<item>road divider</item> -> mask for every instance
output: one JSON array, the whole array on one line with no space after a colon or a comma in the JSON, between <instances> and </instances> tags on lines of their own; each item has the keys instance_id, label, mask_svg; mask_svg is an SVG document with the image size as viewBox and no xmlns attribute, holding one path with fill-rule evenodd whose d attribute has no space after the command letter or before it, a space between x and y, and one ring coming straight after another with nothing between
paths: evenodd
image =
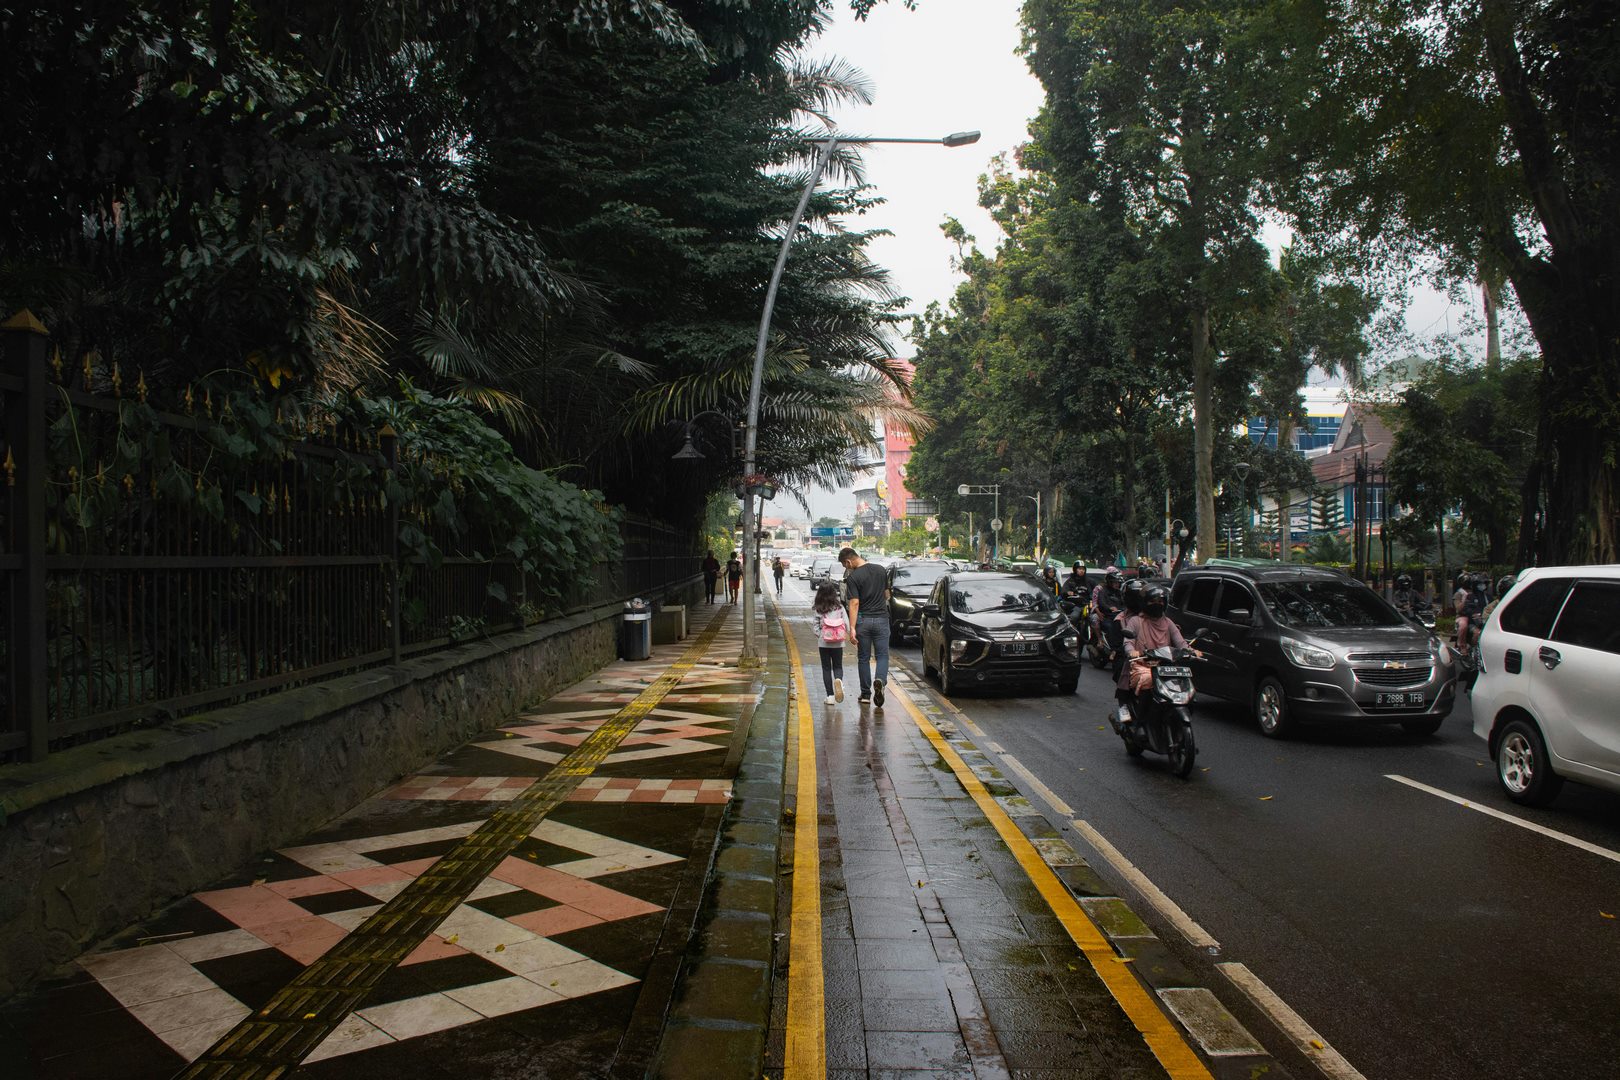
<instances>
[{"instance_id":1,"label":"road divider","mask_svg":"<svg viewBox=\"0 0 1620 1080\"><path fill-rule=\"evenodd\" d=\"M1085 820L1071 820L1071 825L1149 904L1193 946L1214 955L1222 951L1219 942L1164 893L1097 830Z\"/></svg>"},{"instance_id":2,"label":"road divider","mask_svg":"<svg viewBox=\"0 0 1620 1080\"><path fill-rule=\"evenodd\" d=\"M1242 963L1226 962L1215 965L1232 984L1266 1015L1329 1080L1367 1080L1364 1076L1327 1043L1325 1039Z\"/></svg>"}]
</instances>

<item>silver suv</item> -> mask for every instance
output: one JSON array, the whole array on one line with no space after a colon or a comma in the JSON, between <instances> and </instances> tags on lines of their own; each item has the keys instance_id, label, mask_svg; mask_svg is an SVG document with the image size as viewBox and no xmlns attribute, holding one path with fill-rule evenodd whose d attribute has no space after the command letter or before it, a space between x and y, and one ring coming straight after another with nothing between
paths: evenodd
<instances>
[{"instance_id":1,"label":"silver suv","mask_svg":"<svg viewBox=\"0 0 1620 1080\"><path fill-rule=\"evenodd\" d=\"M1554 798L1566 777L1620 793L1620 712L1615 705L1616 688L1620 686L1620 565L1540 568L1526 571L1492 612L1480 637L1481 672L1471 695L1475 734L1487 740L1505 794L1518 803L1541 806Z\"/></svg>"},{"instance_id":2,"label":"silver suv","mask_svg":"<svg viewBox=\"0 0 1620 1080\"><path fill-rule=\"evenodd\" d=\"M1332 570L1267 563L1257 565L1189 568L1177 575L1171 596L1171 615L1188 637L1202 628L1215 629L1219 640L1200 647L1205 659L1192 661L1198 692L1251 704L1261 731L1270 737L1286 737L1300 720L1325 720L1398 723L1414 734L1436 733L1453 706L1456 692L1455 664L1450 648L1359 581Z\"/></svg>"}]
</instances>

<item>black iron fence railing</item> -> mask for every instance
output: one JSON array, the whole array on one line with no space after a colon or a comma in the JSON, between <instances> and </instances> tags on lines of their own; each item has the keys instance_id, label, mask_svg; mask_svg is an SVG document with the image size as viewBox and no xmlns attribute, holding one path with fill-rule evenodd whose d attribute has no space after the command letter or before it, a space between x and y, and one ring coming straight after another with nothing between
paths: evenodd
<instances>
[{"instance_id":1,"label":"black iron fence railing","mask_svg":"<svg viewBox=\"0 0 1620 1080\"><path fill-rule=\"evenodd\" d=\"M428 506L387 501L383 479L397 452L390 435L311 421L274 455L240 453L233 436L247 420L188 390L160 408L142 378L98 365L93 356L67 370L32 317L23 312L0 328L0 685L0 762L44 758L50 751L175 715L286 689L630 595L652 592L700 573L696 535L632 516L621 521L622 554L603 553L589 574L568 583L563 600L540 611L537 586L514 560L482 556L499 548L486 536L451 535ZM444 557L431 563L401 551L402 522L431 538Z\"/></svg>"}]
</instances>

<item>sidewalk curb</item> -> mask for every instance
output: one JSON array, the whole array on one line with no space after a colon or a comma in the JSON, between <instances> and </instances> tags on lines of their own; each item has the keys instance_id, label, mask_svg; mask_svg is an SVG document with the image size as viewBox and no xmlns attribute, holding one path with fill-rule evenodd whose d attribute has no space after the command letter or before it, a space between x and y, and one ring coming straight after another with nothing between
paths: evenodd
<instances>
[{"instance_id":1,"label":"sidewalk curb","mask_svg":"<svg viewBox=\"0 0 1620 1080\"><path fill-rule=\"evenodd\" d=\"M781 633L767 615L767 659L759 702L754 708L739 767L706 880L700 914L678 978L670 1011L648 1076L683 1080L692 1076L757 1078L765 1050L771 999L772 955L777 916L777 868L779 864L791 674Z\"/></svg>"}]
</instances>

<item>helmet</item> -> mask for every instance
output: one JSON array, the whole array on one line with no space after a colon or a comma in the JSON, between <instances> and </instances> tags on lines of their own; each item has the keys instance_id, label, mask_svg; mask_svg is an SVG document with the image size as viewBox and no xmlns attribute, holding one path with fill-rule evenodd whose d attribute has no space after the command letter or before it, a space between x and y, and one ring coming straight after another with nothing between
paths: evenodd
<instances>
[{"instance_id":1,"label":"helmet","mask_svg":"<svg viewBox=\"0 0 1620 1080\"><path fill-rule=\"evenodd\" d=\"M1162 586L1150 586L1145 589L1143 595L1143 613L1154 619L1165 614L1168 600L1168 594Z\"/></svg>"},{"instance_id":2,"label":"helmet","mask_svg":"<svg viewBox=\"0 0 1620 1080\"><path fill-rule=\"evenodd\" d=\"M1404 573L1397 576L1395 580L1395 584L1398 589L1411 589L1412 581L1410 575Z\"/></svg>"},{"instance_id":3,"label":"helmet","mask_svg":"<svg viewBox=\"0 0 1620 1080\"><path fill-rule=\"evenodd\" d=\"M1489 587L1489 579L1486 574L1480 573L1473 576L1472 588L1479 591L1486 591Z\"/></svg>"},{"instance_id":4,"label":"helmet","mask_svg":"<svg viewBox=\"0 0 1620 1080\"><path fill-rule=\"evenodd\" d=\"M1107 569L1105 577L1105 583L1111 587L1118 588L1121 584L1124 577L1123 570L1116 565L1110 565Z\"/></svg>"},{"instance_id":5,"label":"helmet","mask_svg":"<svg viewBox=\"0 0 1620 1080\"><path fill-rule=\"evenodd\" d=\"M1517 579L1514 575L1509 574L1501 577L1496 584L1496 594L1499 598L1505 595L1510 588L1515 584Z\"/></svg>"},{"instance_id":6,"label":"helmet","mask_svg":"<svg viewBox=\"0 0 1620 1080\"><path fill-rule=\"evenodd\" d=\"M1125 609L1132 614L1141 614L1144 606L1144 595L1146 591L1146 584L1138 577L1125 583L1123 596Z\"/></svg>"},{"instance_id":7,"label":"helmet","mask_svg":"<svg viewBox=\"0 0 1620 1080\"><path fill-rule=\"evenodd\" d=\"M1073 562L1071 569L1075 572L1083 575L1087 569L1086 563L1082 560L1077 560Z\"/></svg>"}]
</instances>

